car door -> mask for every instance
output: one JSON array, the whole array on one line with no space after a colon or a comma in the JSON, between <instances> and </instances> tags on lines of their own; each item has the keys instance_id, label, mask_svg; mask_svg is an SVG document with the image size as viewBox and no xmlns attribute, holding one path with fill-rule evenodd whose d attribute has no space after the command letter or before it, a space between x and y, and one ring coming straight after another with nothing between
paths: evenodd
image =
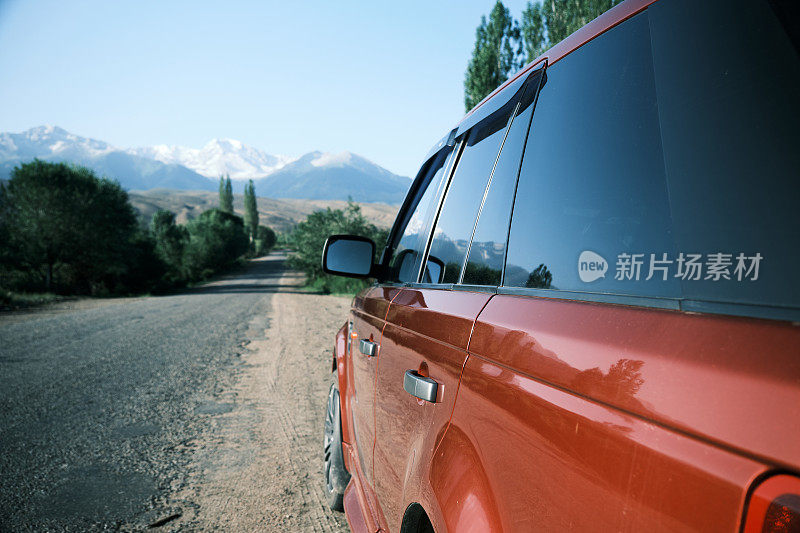
<instances>
[{"instance_id":1,"label":"car door","mask_svg":"<svg viewBox=\"0 0 800 533\"><path fill-rule=\"evenodd\" d=\"M375 385L377 365L381 355L382 334L388 309L392 301L402 290L402 283L417 279L417 273L421 265L425 242L420 236L427 234L431 221L431 208L442 192L442 181L453 147L445 144L423 166L399 215L390 237L390 245L386 250L392 250L385 267L385 281L379 286L373 287L356 296L352 306L349 332L353 383L353 391L348 406L353 418L351 439L355 441L358 457L359 481L363 484L364 494L371 502L369 507L378 508L374 501L373 480L373 452L375 435L374 420Z\"/></svg>"},{"instance_id":2,"label":"car door","mask_svg":"<svg viewBox=\"0 0 800 533\"><path fill-rule=\"evenodd\" d=\"M467 355L467 348L474 321L494 293L491 287L459 284L478 215L488 197L494 170L514 167L514 179L522 152L517 148L510 149L506 157L498 156L527 84L522 79L504 103L458 136L457 150L461 152L451 177L430 237L429 252L418 283L405 287L390 305L383 336L376 388L376 440L374 456L375 490L390 531L398 531L406 506L426 498L420 493L421 483L437 441L444 433L455 402L461 371ZM425 401L422 388L435 383L436 395ZM510 204L508 199L504 219L507 228ZM507 191L513 192L513 182Z\"/></svg>"},{"instance_id":3,"label":"car door","mask_svg":"<svg viewBox=\"0 0 800 533\"><path fill-rule=\"evenodd\" d=\"M353 419L352 430L358 454L359 464L362 474L361 479L370 485L372 481L372 450L375 436L374 425L374 385L377 366L378 350L389 304L401 289L395 287L373 287L357 295L353 302L350 319L350 343L353 384L353 391L349 406Z\"/></svg>"},{"instance_id":4,"label":"car door","mask_svg":"<svg viewBox=\"0 0 800 533\"><path fill-rule=\"evenodd\" d=\"M797 456L796 424L787 424L797 407L796 350L797 327L792 324L697 313L714 309L712 301L683 301L677 261L661 274L665 255L675 258L674 244L691 238L690 250L711 251L734 235L737 242L761 246L770 236L782 244L781 229L763 225L770 215L758 213L756 205L780 212L779 202L758 199L787 197L796 185L795 172L768 175L754 185L746 168L754 158L717 150L720 133L717 122L693 118L715 103L724 118L737 112L726 103L749 94L743 87L764 91L763 77L751 72L730 42L756 26L758 6L750 1L728 11L709 3L685 18L687 3L661 2L630 18L549 67L548 80L538 97L516 192L502 286L477 318L471 338L456 405L433 468L434 489L446 510L440 529L460 532L468 524L481 531L738 531L749 485L769 468L761 462ZM754 297L756 287L733 279L713 285L704 298L728 291L726 303ZM703 43L701 32L681 32L681 26L702 16L710 28L727 28ZM639 275L620 276L630 256L646 258ZM687 55L666 48L693 49L698 70L685 72ZM581 257L588 250L608 265L590 270ZM791 145L787 138L761 145L780 162L781 142ZM754 129L729 132L733 140L763 135ZM786 280L777 266L774 280L781 280L776 296L785 298ZM666 81L681 88L681 99L658 86ZM745 198L753 201L753 214L736 210ZM672 69L654 77L655 60ZM697 195L710 183L719 183L718 191ZM737 96L718 104L725 87ZM672 103L667 124L660 106ZM740 171L736 188L723 186ZM764 298L770 284L764 284L755 297ZM714 150L698 151L702 143L714 143ZM677 134L684 153L666 133ZM691 231L677 232L674 228L692 223ZM692 224L710 218L715 224Z\"/></svg>"}]
</instances>

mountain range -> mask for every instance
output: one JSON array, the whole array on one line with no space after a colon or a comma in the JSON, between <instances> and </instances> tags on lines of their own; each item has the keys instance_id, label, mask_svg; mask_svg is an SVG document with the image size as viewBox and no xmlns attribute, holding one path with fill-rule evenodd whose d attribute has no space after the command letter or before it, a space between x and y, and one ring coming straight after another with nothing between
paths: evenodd
<instances>
[{"instance_id":1,"label":"mountain range","mask_svg":"<svg viewBox=\"0 0 800 533\"><path fill-rule=\"evenodd\" d=\"M178 146L157 145L130 149L129 153L158 161L167 164L177 164L182 165L208 178L218 178L221 174L229 175L232 180L256 179L265 177L292 161L289 157L269 154L232 139L213 139L201 148L197 149Z\"/></svg>"},{"instance_id":2,"label":"mountain range","mask_svg":"<svg viewBox=\"0 0 800 533\"><path fill-rule=\"evenodd\" d=\"M169 189L213 191L217 190L220 175L230 175L235 191L243 190L245 180L254 179L258 196L320 200L344 200L350 197L357 201L397 204L402 201L411 182L409 178L396 175L365 158L351 152L329 153L314 151L295 159L286 156L272 155L233 139L214 139L200 149L161 145L125 149L116 147L102 141L78 136L56 126L41 126L19 133L0 133L0 180L9 178L13 167L36 158L48 161L65 161L88 167L105 176L118 180L123 188L131 190Z\"/></svg>"}]
</instances>

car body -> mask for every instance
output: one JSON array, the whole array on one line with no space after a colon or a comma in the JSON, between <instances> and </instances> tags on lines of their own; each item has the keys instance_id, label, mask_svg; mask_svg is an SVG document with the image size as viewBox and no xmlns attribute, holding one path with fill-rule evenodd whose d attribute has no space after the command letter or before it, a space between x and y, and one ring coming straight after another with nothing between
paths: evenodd
<instances>
[{"instance_id":1,"label":"car body","mask_svg":"<svg viewBox=\"0 0 800 533\"><path fill-rule=\"evenodd\" d=\"M336 338L334 361L344 466L350 474L342 499L352 531L796 531L800 524L800 301L799 260L800 84L795 9L790 2L746 1L626 0L551 49L486 98L431 150L403 205L380 258L373 264L373 243L338 235L327 243L322 267L334 274L376 277L377 283L355 296L349 319Z\"/></svg>"}]
</instances>

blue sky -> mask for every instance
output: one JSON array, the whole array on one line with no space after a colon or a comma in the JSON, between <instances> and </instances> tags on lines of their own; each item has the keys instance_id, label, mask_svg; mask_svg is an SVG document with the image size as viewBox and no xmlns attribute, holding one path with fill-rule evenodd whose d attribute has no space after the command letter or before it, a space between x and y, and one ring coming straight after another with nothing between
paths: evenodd
<instances>
[{"instance_id":1,"label":"blue sky","mask_svg":"<svg viewBox=\"0 0 800 533\"><path fill-rule=\"evenodd\" d=\"M474 29L495 3L491 0L448 2L329 2L76 1L0 0L0 131L18 132L41 124L54 124L80 135L101 139L121 147L160 144L174 144L198 147L214 137L237 139L271 153L295 156L312 150L356 152L399 174L413 176L430 146L463 116L463 75L474 44ZM526 0L505 1L518 20Z\"/></svg>"}]
</instances>

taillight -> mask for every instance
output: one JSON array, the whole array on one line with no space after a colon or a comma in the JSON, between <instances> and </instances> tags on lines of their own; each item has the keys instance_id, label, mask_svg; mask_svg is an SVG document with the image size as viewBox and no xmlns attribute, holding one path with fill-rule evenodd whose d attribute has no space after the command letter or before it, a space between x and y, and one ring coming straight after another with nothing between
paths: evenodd
<instances>
[{"instance_id":1,"label":"taillight","mask_svg":"<svg viewBox=\"0 0 800 533\"><path fill-rule=\"evenodd\" d=\"M745 518L744 533L800 533L800 478L787 475L776 475L764 481L756 488L751 497Z\"/></svg>"}]
</instances>

